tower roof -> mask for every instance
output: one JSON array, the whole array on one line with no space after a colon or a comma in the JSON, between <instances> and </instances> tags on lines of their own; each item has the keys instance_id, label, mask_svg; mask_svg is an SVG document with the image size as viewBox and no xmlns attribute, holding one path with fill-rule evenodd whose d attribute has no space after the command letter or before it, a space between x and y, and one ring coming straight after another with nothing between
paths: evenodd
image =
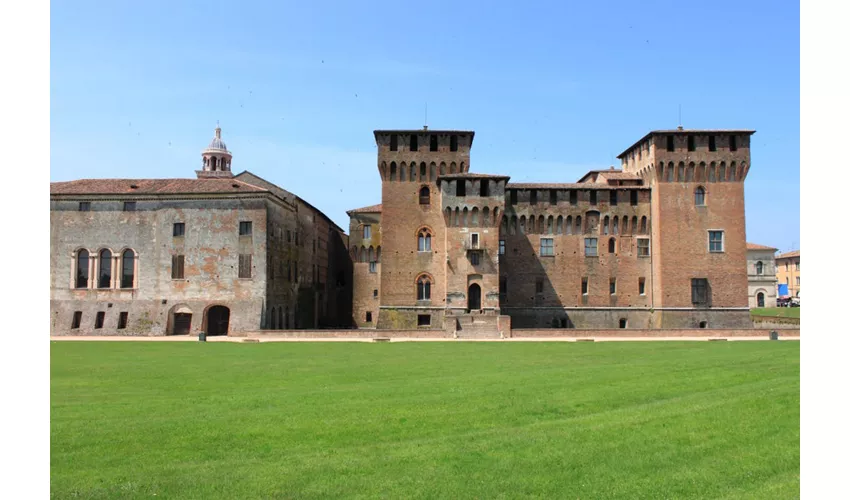
<instances>
[{"instance_id":1,"label":"tower roof","mask_svg":"<svg viewBox=\"0 0 850 500\"><path fill-rule=\"evenodd\" d=\"M206 151L212 151L229 152L224 142L221 138L221 128L217 125L214 138L212 139L207 148Z\"/></svg>"}]
</instances>

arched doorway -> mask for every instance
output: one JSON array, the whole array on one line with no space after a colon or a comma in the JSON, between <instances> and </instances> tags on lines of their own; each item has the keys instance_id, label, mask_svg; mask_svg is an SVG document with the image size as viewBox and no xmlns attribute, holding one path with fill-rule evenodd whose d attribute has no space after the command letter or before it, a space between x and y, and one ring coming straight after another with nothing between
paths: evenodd
<instances>
[{"instance_id":1,"label":"arched doorway","mask_svg":"<svg viewBox=\"0 0 850 500\"><path fill-rule=\"evenodd\" d=\"M186 304L178 304L171 308L168 319L167 334L180 335L186 335L190 334L192 318L192 311Z\"/></svg>"},{"instance_id":2,"label":"arched doorway","mask_svg":"<svg viewBox=\"0 0 850 500\"><path fill-rule=\"evenodd\" d=\"M757 307L761 308L765 307L765 296L763 292L759 292L757 295Z\"/></svg>"},{"instance_id":3,"label":"arched doorway","mask_svg":"<svg viewBox=\"0 0 850 500\"><path fill-rule=\"evenodd\" d=\"M481 290L479 284L473 284L469 286L468 295L468 309L469 311L481 309Z\"/></svg>"},{"instance_id":4,"label":"arched doorway","mask_svg":"<svg viewBox=\"0 0 850 500\"><path fill-rule=\"evenodd\" d=\"M229 316L230 312L228 307L218 305L217 306L213 306L208 309L206 321L208 335L227 335L229 324Z\"/></svg>"}]
</instances>

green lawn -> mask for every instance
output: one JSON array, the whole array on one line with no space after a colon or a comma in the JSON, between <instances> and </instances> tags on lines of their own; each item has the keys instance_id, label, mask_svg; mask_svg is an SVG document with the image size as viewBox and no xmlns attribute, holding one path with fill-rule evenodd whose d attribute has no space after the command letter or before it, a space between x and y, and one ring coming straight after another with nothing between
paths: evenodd
<instances>
[{"instance_id":1,"label":"green lawn","mask_svg":"<svg viewBox=\"0 0 850 500\"><path fill-rule=\"evenodd\" d=\"M800 319L800 307L776 307L774 308L757 308L751 309L751 315L756 316L767 316L776 317L793 318Z\"/></svg>"},{"instance_id":2,"label":"green lawn","mask_svg":"<svg viewBox=\"0 0 850 500\"><path fill-rule=\"evenodd\" d=\"M799 498L800 344L792 341L761 342L464 343L262 343L52 342L51 347L51 491L55 498L335 498L339 497L426 498L790 498Z\"/></svg>"}]
</instances>

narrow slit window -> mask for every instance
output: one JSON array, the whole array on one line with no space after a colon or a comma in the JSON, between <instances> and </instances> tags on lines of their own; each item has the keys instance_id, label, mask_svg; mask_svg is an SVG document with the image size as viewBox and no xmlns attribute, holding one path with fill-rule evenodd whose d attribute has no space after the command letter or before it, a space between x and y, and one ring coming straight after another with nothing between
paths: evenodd
<instances>
[{"instance_id":1,"label":"narrow slit window","mask_svg":"<svg viewBox=\"0 0 850 500\"><path fill-rule=\"evenodd\" d=\"M101 311L97 312L96 317L94 328L97 329L102 329L104 324L105 317L105 313L104 311Z\"/></svg>"},{"instance_id":2,"label":"narrow slit window","mask_svg":"<svg viewBox=\"0 0 850 500\"><path fill-rule=\"evenodd\" d=\"M582 277L581 287L581 291L582 295L587 295L588 293L588 278L584 277L583 279Z\"/></svg>"},{"instance_id":3,"label":"narrow slit window","mask_svg":"<svg viewBox=\"0 0 850 500\"><path fill-rule=\"evenodd\" d=\"M670 135L671 136L667 136L667 151L672 153L675 149L674 144L674 136Z\"/></svg>"},{"instance_id":4,"label":"narrow slit window","mask_svg":"<svg viewBox=\"0 0 850 500\"><path fill-rule=\"evenodd\" d=\"M688 151L695 151L695 140L694 136L688 136L687 139Z\"/></svg>"},{"instance_id":5,"label":"narrow slit window","mask_svg":"<svg viewBox=\"0 0 850 500\"><path fill-rule=\"evenodd\" d=\"M645 295L645 278L641 277L640 279L639 277L639 295Z\"/></svg>"},{"instance_id":6,"label":"narrow slit window","mask_svg":"<svg viewBox=\"0 0 850 500\"><path fill-rule=\"evenodd\" d=\"M729 139L729 143L730 151L737 151L737 143L736 136L730 136Z\"/></svg>"},{"instance_id":7,"label":"narrow slit window","mask_svg":"<svg viewBox=\"0 0 850 500\"><path fill-rule=\"evenodd\" d=\"M467 196L466 195L466 183L465 179L458 179L456 182L456 196L461 197Z\"/></svg>"},{"instance_id":8,"label":"narrow slit window","mask_svg":"<svg viewBox=\"0 0 850 500\"><path fill-rule=\"evenodd\" d=\"M709 136L709 151L714 152L716 151L716 143L715 136Z\"/></svg>"},{"instance_id":9,"label":"narrow slit window","mask_svg":"<svg viewBox=\"0 0 850 500\"><path fill-rule=\"evenodd\" d=\"M118 322L118 324L117 328L120 329L126 329L126 328L128 321L128 312L124 311L125 312L120 312Z\"/></svg>"},{"instance_id":10,"label":"narrow slit window","mask_svg":"<svg viewBox=\"0 0 850 500\"><path fill-rule=\"evenodd\" d=\"M390 151L397 151L398 149L398 138L396 134L391 134L390 137Z\"/></svg>"},{"instance_id":11,"label":"narrow slit window","mask_svg":"<svg viewBox=\"0 0 850 500\"><path fill-rule=\"evenodd\" d=\"M414 152L418 151L418 136L414 135L411 135L409 149Z\"/></svg>"},{"instance_id":12,"label":"narrow slit window","mask_svg":"<svg viewBox=\"0 0 850 500\"><path fill-rule=\"evenodd\" d=\"M430 152L434 152L438 151L438 139L436 135L431 135L430 140Z\"/></svg>"},{"instance_id":13,"label":"narrow slit window","mask_svg":"<svg viewBox=\"0 0 850 500\"><path fill-rule=\"evenodd\" d=\"M450 151L455 152L458 150L458 139L457 135L453 135L451 136L450 137Z\"/></svg>"}]
</instances>

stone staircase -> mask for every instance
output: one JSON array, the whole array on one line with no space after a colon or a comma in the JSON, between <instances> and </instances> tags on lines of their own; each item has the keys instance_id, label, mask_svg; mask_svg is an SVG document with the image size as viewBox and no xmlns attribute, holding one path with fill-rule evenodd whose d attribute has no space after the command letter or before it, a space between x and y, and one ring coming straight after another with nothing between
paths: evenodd
<instances>
[{"instance_id":1,"label":"stone staircase","mask_svg":"<svg viewBox=\"0 0 850 500\"><path fill-rule=\"evenodd\" d=\"M502 338L498 326L498 315L488 315L477 313L467 313L454 316L456 323L456 338L461 339L492 338Z\"/></svg>"}]
</instances>

